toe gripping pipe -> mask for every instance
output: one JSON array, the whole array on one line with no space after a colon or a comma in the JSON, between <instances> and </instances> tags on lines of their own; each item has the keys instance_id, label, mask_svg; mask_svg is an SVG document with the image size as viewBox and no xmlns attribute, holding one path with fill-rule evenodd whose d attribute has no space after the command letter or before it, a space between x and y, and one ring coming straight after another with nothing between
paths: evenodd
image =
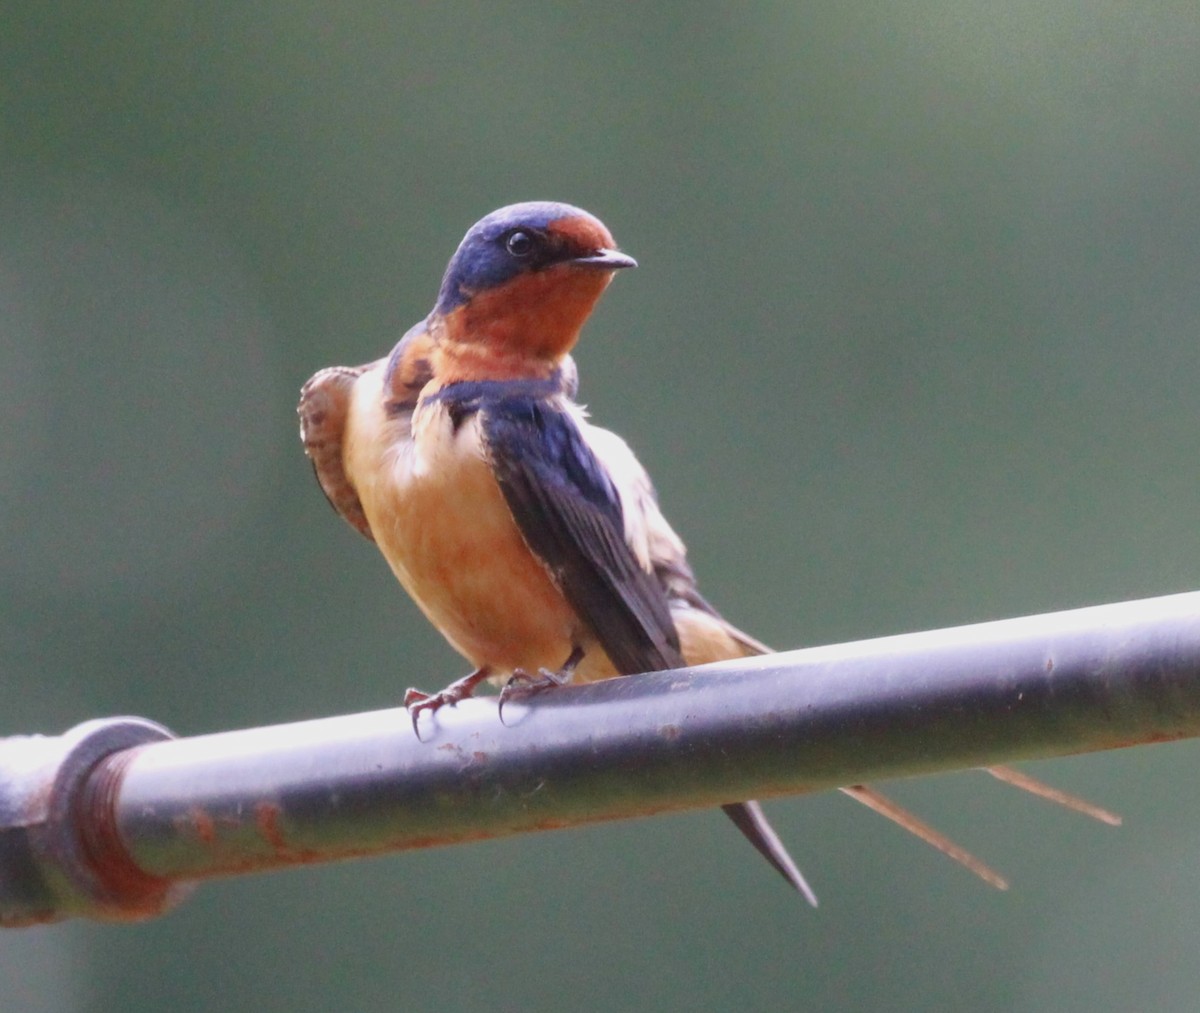
<instances>
[{"instance_id":1,"label":"toe gripping pipe","mask_svg":"<svg viewBox=\"0 0 1200 1013\"><path fill-rule=\"evenodd\" d=\"M404 710L396 709L181 739L139 717L89 721L58 737L0 737L0 925L12 926L70 918L133 919L157 916L185 896L194 880L780 795L819 791L869 781L1200 736L1200 591L1192 593L805 650L553 690L506 704L501 723L494 698L472 699L421 717L419 738Z\"/></svg>"}]
</instances>

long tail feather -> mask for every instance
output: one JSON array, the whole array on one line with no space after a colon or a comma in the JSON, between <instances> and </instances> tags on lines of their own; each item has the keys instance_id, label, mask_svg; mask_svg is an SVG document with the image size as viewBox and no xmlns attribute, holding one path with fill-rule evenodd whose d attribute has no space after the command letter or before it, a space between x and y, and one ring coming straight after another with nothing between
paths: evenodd
<instances>
[{"instance_id":1,"label":"long tail feather","mask_svg":"<svg viewBox=\"0 0 1200 1013\"><path fill-rule=\"evenodd\" d=\"M785 847L765 816L760 805L756 800L741 803L722 805L722 810L731 820L737 828L759 852L814 908L818 906L817 897L791 858Z\"/></svg>"},{"instance_id":2,"label":"long tail feather","mask_svg":"<svg viewBox=\"0 0 1200 1013\"><path fill-rule=\"evenodd\" d=\"M982 769L999 780L1101 822L1113 826L1122 825L1122 817L1072 794L1059 790L1014 768L1007 766L995 766Z\"/></svg>"},{"instance_id":3,"label":"long tail feather","mask_svg":"<svg viewBox=\"0 0 1200 1013\"><path fill-rule=\"evenodd\" d=\"M889 819L962 865L993 887L1002 890L1008 889L1007 881L983 862L921 820L874 789L864 785L852 785L839 789L844 793Z\"/></svg>"}]
</instances>

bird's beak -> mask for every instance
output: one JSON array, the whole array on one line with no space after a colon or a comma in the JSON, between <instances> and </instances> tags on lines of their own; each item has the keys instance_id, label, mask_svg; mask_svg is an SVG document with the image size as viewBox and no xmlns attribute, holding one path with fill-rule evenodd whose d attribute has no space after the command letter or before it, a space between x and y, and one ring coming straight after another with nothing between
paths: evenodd
<instances>
[{"instance_id":1,"label":"bird's beak","mask_svg":"<svg viewBox=\"0 0 1200 1013\"><path fill-rule=\"evenodd\" d=\"M635 259L619 251L612 249L603 248L583 256L572 258L570 263L583 267L611 270L636 267L637 263Z\"/></svg>"}]
</instances>

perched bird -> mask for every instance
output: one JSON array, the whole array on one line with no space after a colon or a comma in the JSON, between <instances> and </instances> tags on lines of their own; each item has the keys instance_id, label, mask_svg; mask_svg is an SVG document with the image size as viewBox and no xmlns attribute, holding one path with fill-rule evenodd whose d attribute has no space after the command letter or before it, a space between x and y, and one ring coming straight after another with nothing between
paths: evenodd
<instances>
[{"instance_id":1,"label":"perched bird","mask_svg":"<svg viewBox=\"0 0 1200 1013\"><path fill-rule=\"evenodd\" d=\"M472 672L435 694L410 689L404 698L416 725L422 712L463 700L484 680L536 688L572 679L583 682L761 654L769 648L729 624L700 594L682 542L661 513L651 481L623 439L590 423L574 398L578 379L570 352L595 304L617 271L635 266L598 218L562 203L533 202L506 206L484 217L467 232L447 268L432 312L404 335L389 356L363 366L322 369L303 386L299 408L302 438L321 486L335 509L362 534L374 540L398 579L432 623L474 667ZM790 883L815 905L815 897L754 801L723 806L737 827ZM1004 881L976 859L875 791L862 785L842 789L954 857L998 887ZM1114 818L1005 767L992 773L1102 819Z\"/></svg>"}]
</instances>

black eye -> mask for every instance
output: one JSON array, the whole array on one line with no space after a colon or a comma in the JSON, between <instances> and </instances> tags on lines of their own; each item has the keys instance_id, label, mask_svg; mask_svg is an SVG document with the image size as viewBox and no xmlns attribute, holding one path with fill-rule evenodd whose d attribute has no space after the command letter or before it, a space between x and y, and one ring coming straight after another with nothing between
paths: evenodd
<instances>
[{"instance_id":1,"label":"black eye","mask_svg":"<svg viewBox=\"0 0 1200 1013\"><path fill-rule=\"evenodd\" d=\"M508 253L517 258L525 258L533 252L535 245L535 241L529 233L522 231L516 231L508 236L505 244Z\"/></svg>"}]
</instances>

